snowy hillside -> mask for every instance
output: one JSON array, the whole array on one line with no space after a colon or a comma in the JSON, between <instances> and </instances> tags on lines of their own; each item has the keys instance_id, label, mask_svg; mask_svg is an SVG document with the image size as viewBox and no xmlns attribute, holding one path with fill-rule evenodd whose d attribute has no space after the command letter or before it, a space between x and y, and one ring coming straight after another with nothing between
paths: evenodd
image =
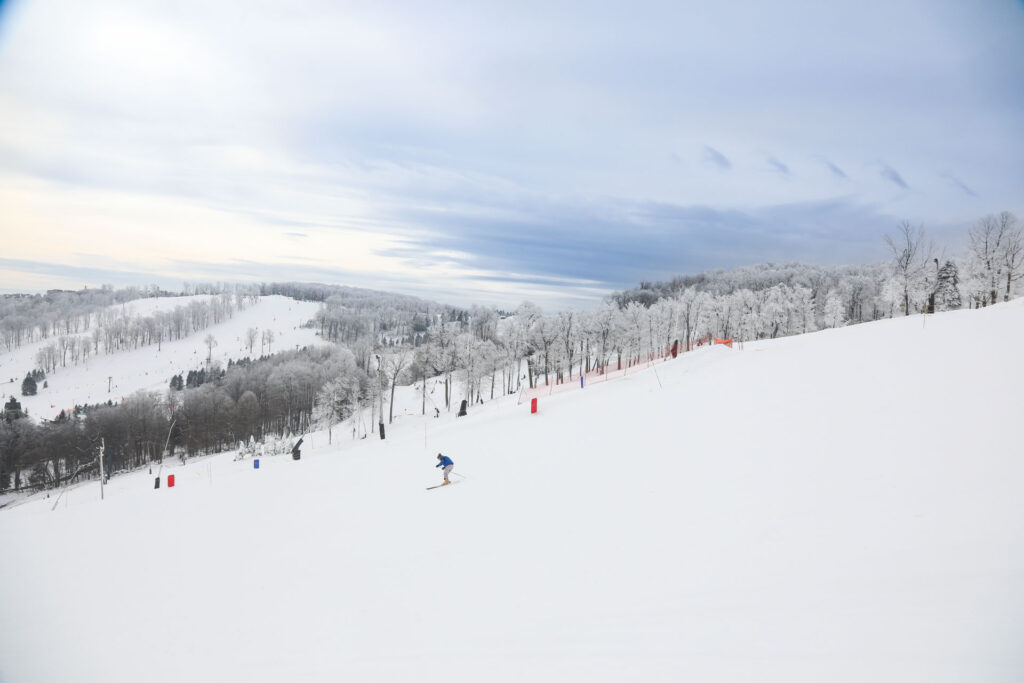
<instances>
[{"instance_id":1,"label":"snowy hillside","mask_svg":"<svg viewBox=\"0 0 1024 683\"><path fill-rule=\"evenodd\" d=\"M171 375L205 367L208 351L203 339L210 333L218 342L212 351L212 359L224 365L230 360L260 354L260 340L256 341L254 354L250 354L245 341L245 332L250 328L274 331L273 351L284 350L321 342L313 329L300 327L315 316L319 304L277 296L267 296L242 310L235 311L233 317L183 338L130 350L92 356L83 364L59 368L47 377L47 389L40 382L37 396L22 396L20 390L24 375L36 367L36 353L51 340L28 344L7 354L0 354L0 402L13 394L35 418L53 419L61 410L70 410L76 404L88 404L118 400L140 389L163 391L167 389ZM193 301L206 301L213 297L206 295L171 297L142 299L113 307L130 315L147 316L159 311L167 312Z\"/></svg>"},{"instance_id":2,"label":"snowy hillside","mask_svg":"<svg viewBox=\"0 0 1024 683\"><path fill-rule=\"evenodd\" d=\"M387 440L353 441L344 429L308 437L300 460L264 457L259 469L228 454L167 466L178 485L156 489L146 472L113 478L101 503L97 481L74 487L59 500L38 496L0 513L0 681L41 681L546 681L1013 682L1024 680L1024 460L1021 449L1024 300L979 310L895 319L728 349L706 348L621 380L542 399L536 416L513 396L477 407L466 417L419 418L419 396L407 390ZM455 486L426 491L441 479L434 458L439 450L455 460ZM92 365L90 382L104 381L108 371ZM246 311L229 324L243 331Z\"/></svg>"}]
</instances>

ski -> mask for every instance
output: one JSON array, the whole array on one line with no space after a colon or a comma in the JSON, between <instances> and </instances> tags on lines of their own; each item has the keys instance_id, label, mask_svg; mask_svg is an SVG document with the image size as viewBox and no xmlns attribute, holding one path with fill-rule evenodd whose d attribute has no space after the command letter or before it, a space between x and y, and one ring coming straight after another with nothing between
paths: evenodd
<instances>
[{"instance_id":1,"label":"ski","mask_svg":"<svg viewBox=\"0 0 1024 683\"><path fill-rule=\"evenodd\" d=\"M426 490L430 490L450 485L453 485L457 483L459 483L455 481L452 481L447 484L439 484L434 486L428 487L426 487Z\"/></svg>"}]
</instances>

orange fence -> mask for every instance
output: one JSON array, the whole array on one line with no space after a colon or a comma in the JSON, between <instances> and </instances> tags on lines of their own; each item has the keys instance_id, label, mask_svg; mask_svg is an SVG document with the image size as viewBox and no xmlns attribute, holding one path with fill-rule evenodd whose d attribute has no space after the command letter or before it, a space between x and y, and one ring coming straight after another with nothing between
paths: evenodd
<instances>
[{"instance_id":1,"label":"orange fence","mask_svg":"<svg viewBox=\"0 0 1024 683\"><path fill-rule=\"evenodd\" d=\"M581 375L577 374L570 377L563 376L552 380L548 383L538 383L535 387L523 389L518 398L517 405L528 402L535 406L533 400L540 396L547 396L583 388L588 385L622 378L650 367L656 363L671 360L688 349L678 342L649 354L622 360L621 365L617 362L594 368ZM689 350L721 343L732 349L734 338L724 339L713 338L710 333L692 342ZM541 382L543 377L542 373L537 379Z\"/></svg>"},{"instance_id":2,"label":"orange fence","mask_svg":"<svg viewBox=\"0 0 1024 683\"><path fill-rule=\"evenodd\" d=\"M676 357L680 350L678 342L652 353L621 360L621 366L618 361L593 368L582 375L575 374L570 378L564 375L560 378L552 378L549 383L539 383L534 388L526 388L521 391L517 404L521 404L540 396L547 396L580 389L588 385L622 378L647 368L658 362L664 362ZM538 382L544 381L542 373L538 378Z\"/></svg>"}]
</instances>

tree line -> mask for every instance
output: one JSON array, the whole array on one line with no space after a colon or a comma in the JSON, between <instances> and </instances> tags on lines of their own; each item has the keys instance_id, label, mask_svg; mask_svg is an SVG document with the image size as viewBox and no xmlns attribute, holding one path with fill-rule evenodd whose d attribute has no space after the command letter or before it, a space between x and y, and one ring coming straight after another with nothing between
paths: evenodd
<instances>
[{"instance_id":1,"label":"tree line","mask_svg":"<svg viewBox=\"0 0 1024 683\"><path fill-rule=\"evenodd\" d=\"M50 374L59 368L86 362L91 355L106 354L128 351L155 344L159 348L164 341L177 340L227 320L253 300L252 296L224 292L205 300L192 300L169 311L157 311L147 316L136 315L127 309L106 308L95 314L91 333L84 335L62 335L39 349L35 356L36 367Z\"/></svg>"},{"instance_id":2,"label":"tree line","mask_svg":"<svg viewBox=\"0 0 1024 683\"><path fill-rule=\"evenodd\" d=\"M16 294L0 295L0 348L7 351L52 337L77 334L89 330L96 314L107 307L138 299L176 295L153 285L144 288L130 287L115 290L112 286L106 285L100 288L85 288L79 291L50 290L43 294Z\"/></svg>"},{"instance_id":3,"label":"tree line","mask_svg":"<svg viewBox=\"0 0 1024 683\"><path fill-rule=\"evenodd\" d=\"M758 297L765 291L783 285L782 299L793 299L785 306L798 309L808 296L813 307L813 325L779 326L777 334L793 333L920 312L982 307L1015 297L1024 271L1024 228L1012 213L1006 211L982 217L966 233L966 246L957 255L949 256L928 235L924 227L903 222L884 240L891 259L875 264L828 267L793 263L777 264L771 263L676 277L664 282L644 281L636 288L614 293L612 298L621 308L634 301L648 307L660 299L675 297L687 289L703 294L716 306L723 306L720 300L746 290L743 298ZM725 332L724 324L715 332Z\"/></svg>"},{"instance_id":4,"label":"tree line","mask_svg":"<svg viewBox=\"0 0 1024 683\"><path fill-rule=\"evenodd\" d=\"M352 387L351 394L334 396L336 414L344 420L373 398L369 376L357 367L353 354L342 346L329 346L288 351L254 360L245 359L222 370L213 367L196 386L177 389L179 375L171 379L166 392L138 391L116 404L76 407L70 415L62 413L56 420L37 423L28 419L0 420L0 489L32 487L56 487L74 481L98 476L98 449L101 442L105 444L104 459L108 473L127 471L167 456L189 457L234 448L241 441L306 432L313 422L317 396L328 381Z\"/></svg>"}]
</instances>

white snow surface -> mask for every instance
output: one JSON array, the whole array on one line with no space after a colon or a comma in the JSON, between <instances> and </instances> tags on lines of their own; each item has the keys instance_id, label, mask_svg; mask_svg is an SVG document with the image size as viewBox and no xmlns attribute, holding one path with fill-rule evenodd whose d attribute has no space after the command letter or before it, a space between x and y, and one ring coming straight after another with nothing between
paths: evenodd
<instances>
[{"instance_id":1,"label":"white snow surface","mask_svg":"<svg viewBox=\"0 0 1024 683\"><path fill-rule=\"evenodd\" d=\"M74 487L59 500L39 496L0 512L0 680L13 682L58 681L541 681L1016 682L1024 680L1024 465L1021 450L1024 300L982 309L884 321L729 349L714 346L624 379L541 400L538 415L511 397L474 407L465 419L417 417L419 398L409 390L387 440L355 440L336 427L332 447L322 432L307 437L301 461L282 456L234 461L231 453L163 467L178 483L155 491L148 472L116 477L100 502L98 481ZM434 490L438 450L454 458L457 484Z\"/></svg>"},{"instance_id":2,"label":"white snow surface","mask_svg":"<svg viewBox=\"0 0 1024 683\"><path fill-rule=\"evenodd\" d=\"M0 353L0 404L13 394L34 419L53 419L63 410L69 411L77 404L93 404L111 400L116 403L138 390L166 392L172 375L206 367L208 351L203 339L210 333L218 343L212 350L212 360L226 367L228 360L260 356L260 341L258 337L251 355L244 340L248 328L269 329L276 335L270 350L277 351L324 343L313 328L302 328L304 324L315 316L319 304L276 295L264 297L242 310L236 310L232 318L177 340L143 346L133 350L99 354L76 366L59 367L46 378L48 388L39 382L37 396L20 395L21 383L27 373L38 366L34 359L39 349L53 342L53 338L25 345L8 353ZM158 311L169 311L195 300L206 301L213 297L209 295L180 297L157 297L136 300L111 307L138 316L148 316ZM88 337L91 330L77 336Z\"/></svg>"}]
</instances>

